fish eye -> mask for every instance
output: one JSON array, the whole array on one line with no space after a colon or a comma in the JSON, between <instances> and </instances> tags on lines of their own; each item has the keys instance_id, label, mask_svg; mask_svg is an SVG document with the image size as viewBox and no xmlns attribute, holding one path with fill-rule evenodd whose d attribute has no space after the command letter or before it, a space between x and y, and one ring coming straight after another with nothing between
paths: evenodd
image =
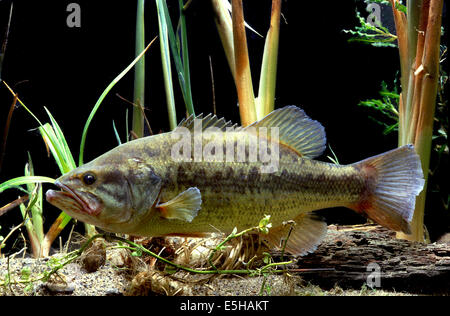
<instances>
[{"instance_id":1,"label":"fish eye","mask_svg":"<svg viewBox=\"0 0 450 316\"><path fill-rule=\"evenodd\" d=\"M89 172L83 175L83 180L84 184L88 185L92 185L96 180L96 178L94 174Z\"/></svg>"}]
</instances>

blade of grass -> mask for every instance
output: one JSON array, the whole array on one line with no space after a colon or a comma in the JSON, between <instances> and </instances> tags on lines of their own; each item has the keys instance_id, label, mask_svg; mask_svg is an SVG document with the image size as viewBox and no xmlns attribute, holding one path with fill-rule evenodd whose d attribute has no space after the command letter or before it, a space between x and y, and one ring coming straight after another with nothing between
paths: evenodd
<instances>
[{"instance_id":1,"label":"blade of grass","mask_svg":"<svg viewBox=\"0 0 450 316\"><path fill-rule=\"evenodd\" d=\"M31 196L30 201L26 207L23 203L19 205L27 232L32 246L33 257L37 259L40 255L41 242L43 241L44 235L43 227L42 208L42 185L33 183L31 184L27 184L27 189ZM25 176L33 176L34 174L33 166L32 164L31 157L28 153L29 158L29 162L25 166Z\"/></svg>"},{"instance_id":2,"label":"blade of grass","mask_svg":"<svg viewBox=\"0 0 450 316\"><path fill-rule=\"evenodd\" d=\"M117 141L119 146L120 145L122 144L122 143L120 139L120 137L116 128L114 120L112 121L114 133Z\"/></svg>"},{"instance_id":3,"label":"blade of grass","mask_svg":"<svg viewBox=\"0 0 450 316\"><path fill-rule=\"evenodd\" d=\"M172 76L170 60L170 55L168 35L168 23L170 23L170 19L166 20L166 15L164 11L164 6L165 2L161 0L157 0L158 21L160 38L160 45L162 64L164 82L169 120L171 130L175 129L177 123L174 97Z\"/></svg>"},{"instance_id":4,"label":"blade of grass","mask_svg":"<svg viewBox=\"0 0 450 316\"><path fill-rule=\"evenodd\" d=\"M267 35L265 43L259 86L258 99L256 110L257 118L259 120L274 110L274 108L277 67L278 51L280 22L281 6L281 0L272 0L272 6L270 28Z\"/></svg>"},{"instance_id":5,"label":"blade of grass","mask_svg":"<svg viewBox=\"0 0 450 316\"><path fill-rule=\"evenodd\" d=\"M26 107L24 103L21 101L19 97L17 97L17 100L20 104L42 127L42 124L38 118L30 111L28 107ZM2 81L3 83L11 93L13 96L17 96L17 95L3 79Z\"/></svg>"},{"instance_id":6,"label":"blade of grass","mask_svg":"<svg viewBox=\"0 0 450 316\"><path fill-rule=\"evenodd\" d=\"M144 120L141 109L139 107L144 107L145 95L145 55L135 64L134 92L134 97L133 102L136 106L133 108L132 129L138 137L143 137L144 133ZM145 34L144 11L144 0L138 0L137 3L136 26L136 35L135 52L136 56L145 49Z\"/></svg>"},{"instance_id":7,"label":"blade of grass","mask_svg":"<svg viewBox=\"0 0 450 316\"><path fill-rule=\"evenodd\" d=\"M64 162L66 166L69 170L76 168L76 165L71 152L64 135L60 127L57 122L49 111L46 107L44 107L52 123L53 130L56 137L57 148L61 153L64 160Z\"/></svg>"},{"instance_id":8,"label":"blade of grass","mask_svg":"<svg viewBox=\"0 0 450 316\"><path fill-rule=\"evenodd\" d=\"M68 172L73 169L68 166L66 162L65 158L61 150L61 148L54 130L50 124L47 123L42 126L38 128L46 144L53 156L55 161L62 175Z\"/></svg>"},{"instance_id":9,"label":"blade of grass","mask_svg":"<svg viewBox=\"0 0 450 316\"><path fill-rule=\"evenodd\" d=\"M9 34L12 17L13 7L13 2L11 2L9 16L7 27L5 32L4 41L3 41L0 53L0 80L2 80L2 70L3 62L6 50Z\"/></svg>"},{"instance_id":10,"label":"blade of grass","mask_svg":"<svg viewBox=\"0 0 450 316\"><path fill-rule=\"evenodd\" d=\"M32 183L54 183L55 179L47 177L41 176L20 176L22 177L17 177L6 181L0 184L0 193L8 189L15 188L16 188L21 185L24 185Z\"/></svg>"},{"instance_id":11,"label":"blade of grass","mask_svg":"<svg viewBox=\"0 0 450 316\"><path fill-rule=\"evenodd\" d=\"M181 47L182 58L183 66L184 71L183 74L185 81L185 91L186 97L185 102L187 110L190 115L195 115L192 97L189 61L188 46L187 31L185 14L185 10L183 6L183 0L179 0L180 19Z\"/></svg>"},{"instance_id":12,"label":"blade of grass","mask_svg":"<svg viewBox=\"0 0 450 316\"><path fill-rule=\"evenodd\" d=\"M83 165L84 151L87 134L88 129L93 118L104 99L109 92L115 85L119 81L123 78L128 71L136 64L149 48L153 43L156 39L156 36L139 55L110 83L101 95L94 106L85 124L82 135L80 147L79 160L79 166Z\"/></svg>"},{"instance_id":13,"label":"blade of grass","mask_svg":"<svg viewBox=\"0 0 450 316\"><path fill-rule=\"evenodd\" d=\"M17 95L14 95L13 101L10 107L5 125L3 136L2 149L1 148L0 161L0 171L1 171L5 154L6 154L6 145L9 132L10 124L12 119L12 115L16 105L17 101Z\"/></svg>"},{"instance_id":14,"label":"blade of grass","mask_svg":"<svg viewBox=\"0 0 450 316\"><path fill-rule=\"evenodd\" d=\"M126 142L130 141L129 140L129 134L128 119L128 109L126 109L125 116L126 133Z\"/></svg>"},{"instance_id":15,"label":"blade of grass","mask_svg":"<svg viewBox=\"0 0 450 316\"><path fill-rule=\"evenodd\" d=\"M195 115L192 97L190 80L189 59L188 55L187 36L185 19L182 0L179 0L180 16L179 30L181 34L181 39L175 35L174 29L172 24L167 5L165 1L161 1L161 5L158 10L163 10L162 14L164 15L164 22L166 25L168 40L177 73L180 86L187 112L191 115Z\"/></svg>"}]
</instances>

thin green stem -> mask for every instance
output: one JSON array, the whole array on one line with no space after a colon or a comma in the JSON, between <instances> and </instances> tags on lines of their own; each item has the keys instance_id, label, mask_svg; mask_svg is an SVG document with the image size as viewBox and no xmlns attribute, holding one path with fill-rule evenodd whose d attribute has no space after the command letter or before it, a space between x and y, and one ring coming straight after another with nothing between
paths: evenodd
<instances>
[{"instance_id":1,"label":"thin green stem","mask_svg":"<svg viewBox=\"0 0 450 316\"><path fill-rule=\"evenodd\" d=\"M158 21L160 38L160 45L162 64L164 83L166 96L166 100L170 126L171 130L175 129L177 125L174 94L173 90L172 71L171 73L170 55L168 35L168 23L164 9L164 5L165 3L161 0L157 0Z\"/></svg>"},{"instance_id":2,"label":"thin green stem","mask_svg":"<svg viewBox=\"0 0 450 316\"><path fill-rule=\"evenodd\" d=\"M184 89L185 91L186 98L185 102L189 115L195 115L193 104L191 87L190 76L189 58L188 49L187 31L185 13L184 14L183 0L179 0L180 17L181 39L181 52L183 65L185 85Z\"/></svg>"},{"instance_id":3,"label":"thin green stem","mask_svg":"<svg viewBox=\"0 0 450 316\"><path fill-rule=\"evenodd\" d=\"M133 132L139 137L143 137L144 133L144 117L141 108L144 107L145 95L145 55L135 64L134 92L134 98L133 100L134 106L133 110L132 127ZM136 25L135 53L137 57L145 48L145 34L144 11L144 0L138 0L137 4Z\"/></svg>"},{"instance_id":4,"label":"thin green stem","mask_svg":"<svg viewBox=\"0 0 450 316\"><path fill-rule=\"evenodd\" d=\"M235 234L237 233L233 232L229 235L220 243L219 243L211 253L208 259L209 264L210 264L213 269L217 270L216 266L213 264L212 260L216 252L222 248L224 244L225 244L232 239L239 237L243 235L252 231L260 229L258 227L254 227L241 231L242 232Z\"/></svg>"},{"instance_id":5,"label":"thin green stem","mask_svg":"<svg viewBox=\"0 0 450 316\"><path fill-rule=\"evenodd\" d=\"M110 238L126 243L133 247L131 248L127 247L128 249L133 250L138 250L151 256L165 263L178 269L193 273L200 274L259 274L270 268L277 266L287 265L292 263L292 261L284 262L272 263L265 266L259 269L253 270L220 270L216 268L213 270L199 270L186 267L172 262L166 259L147 249L142 246L123 238L115 236L107 236ZM253 230L253 228L242 232L230 238L234 238L240 236L249 231ZM274 270L275 273L284 272L283 270ZM226 242L228 238L218 246L222 245Z\"/></svg>"}]
</instances>

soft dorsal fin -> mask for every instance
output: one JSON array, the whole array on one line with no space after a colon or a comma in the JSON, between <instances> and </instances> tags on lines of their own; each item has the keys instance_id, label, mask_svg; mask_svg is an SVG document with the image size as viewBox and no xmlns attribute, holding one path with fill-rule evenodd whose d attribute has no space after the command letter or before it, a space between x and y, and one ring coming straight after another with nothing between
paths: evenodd
<instances>
[{"instance_id":1,"label":"soft dorsal fin","mask_svg":"<svg viewBox=\"0 0 450 316\"><path fill-rule=\"evenodd\" d=\"M208 128L213 127L220 129L222 131L226 131L226 128L233 128L237 126L237 124L233 124L231 121L227 121L223 118L219 118L215 115L209 114L203 118L203 114L200 114L196 116L191 115L187 118L182 120L178 126L179 127L183 127L187 128L192 131L194 130L194 120L201 120L202 132Z\"/></svg>"},{"instance_id":2,"label":"soft dorsal fin","mask_svg":"<svg viewBox=\"0 0 450 316\"><path fill-rule=\"evenodd\" d=\"M303 157L312 159L322 154L326 147L326 136L323 126L318 122L308 117L303 110L295 106L288 106L275 110L260 120L248 126L247 128L252 127L279 127L279 142L284 145L290 147Z\"/></svg>"}]
</instances>

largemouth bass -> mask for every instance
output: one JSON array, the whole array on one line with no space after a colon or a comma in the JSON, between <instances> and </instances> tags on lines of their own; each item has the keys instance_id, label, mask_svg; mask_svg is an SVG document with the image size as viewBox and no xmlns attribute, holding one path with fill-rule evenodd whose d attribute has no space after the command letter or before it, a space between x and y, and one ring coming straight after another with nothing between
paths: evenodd
<instances>
[{"instance_id":1,"label":"largemouth bass","mask_svg":"<svg viewBox=\"0 0 450 316\"><path fill-rule=\"evenodd\" d=\"M275 248L286 236L289 228L282 224L292 219L296 222L285 249L296 256L314 251L326 233L326 223L312 212L320 209L341 206L349 208L390 229L408 233L416 198L424 184L420 160L412 145L404 146L350 165L339 165L313 160L324 152L326 141L324 129L320 123L311 119L299 107L289 106L274 111L248 127L242 128L211 115L183 120L177 129L171 132L142 138L123 144L60 177L55 183L61 190L48 190L45 198L72 217L99 227L107 231L142 236L204 236L210 233L230 233L235 227L240 230L255 226L266 214L271 216L272 227L264 239Z\"/></svg>"}]
</instances>

